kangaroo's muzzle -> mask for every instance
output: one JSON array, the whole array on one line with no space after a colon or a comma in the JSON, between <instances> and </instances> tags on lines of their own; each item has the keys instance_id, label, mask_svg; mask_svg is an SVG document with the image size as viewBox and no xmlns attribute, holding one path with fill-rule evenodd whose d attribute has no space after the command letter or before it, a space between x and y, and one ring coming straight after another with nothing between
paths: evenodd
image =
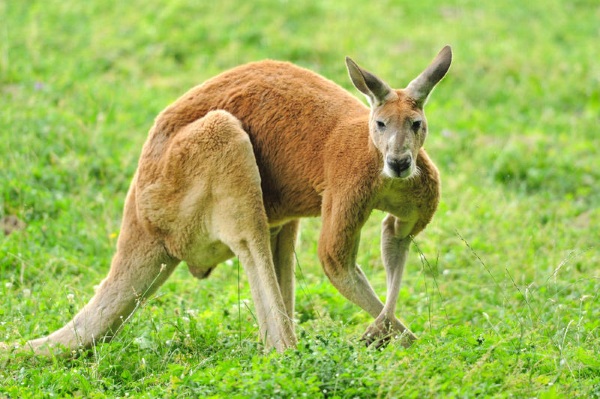
<instances>
[{"instance_id":1,"label":"kangaroo's muzzle","mask_svg":"<svg viewBox=\"0 0 600 399\"><path fill-rule=\"evenodd\" d=\"M411 174L413 161L412 157L413 156L409 154L404 156L398 157L392 156L390 155L386 156L385 170L390 177L399 178L403 178L407 177Z\"/></svg>"}]
</instances>

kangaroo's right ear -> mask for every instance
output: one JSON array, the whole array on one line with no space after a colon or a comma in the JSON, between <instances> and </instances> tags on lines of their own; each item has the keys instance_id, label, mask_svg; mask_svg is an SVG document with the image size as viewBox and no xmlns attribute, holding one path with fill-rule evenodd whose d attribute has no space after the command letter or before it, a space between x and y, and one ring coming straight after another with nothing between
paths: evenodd
<instances>
[{"instance_id":1,"label":"kangaroo's right ear","mask_svg":"<svg viewBox=\"0 0 600 399\"><path fill-rule=\"evenodd\" d=\"M376 76L360 67L350 58L346 56L346 63L350 78L354 86L367 97L371 107L379 106L394 96L395 92L391 89L389 85Z\"/></svg>"}]
</instances>

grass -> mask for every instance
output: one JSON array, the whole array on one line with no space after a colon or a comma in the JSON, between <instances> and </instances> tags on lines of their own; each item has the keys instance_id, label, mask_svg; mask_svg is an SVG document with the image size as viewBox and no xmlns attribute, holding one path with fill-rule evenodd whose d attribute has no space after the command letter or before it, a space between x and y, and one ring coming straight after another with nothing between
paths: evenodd
<instances>
[{"instance_id":1,"label":"grass","mask_svg":"<svg viewBox=\"0 0 600 399\"><path fill-rule=\"evenodd\" d=\"M597 147L600 116L600 75L598 45L600 8L596 1L547 0L487 2L469 0L404 2L292 1L219 2L75 1L0 1L0 218L15 216L27 225L0 239L0 342L22 342L59 328L92 296L94 286L105 276L119 230L123 200L143 142L155 115L190 87L239 63L266 58L289 60L318 72L351 90L342 59L347 54L395 86L403 86L418 73L444 44L452 44L456 57L449 75L432 96L427 111L431 132L425 145L443 174L443 200L433 222L413 246L400 297L400 315L421 338L408 350L394 342L382 351L364 348L358 340L371 318L337 294L320 269L316 254L319 220L305 220L298 254L297 330L300 340L298 350L264 354L257 340L248 285L236 262L219 266L210 279L198 282L182 267L136 315L114 342L96 347L90 354L70 359L40 359L10 353L0 366L0 397L407 397L535 397L539 398L600 397L600 257L597 228L600 223L600 164ZM363 232L359 261L378 292L383 295L385 277L378 251L380 213L374 213Z\"/></svg>"}]
</instances>

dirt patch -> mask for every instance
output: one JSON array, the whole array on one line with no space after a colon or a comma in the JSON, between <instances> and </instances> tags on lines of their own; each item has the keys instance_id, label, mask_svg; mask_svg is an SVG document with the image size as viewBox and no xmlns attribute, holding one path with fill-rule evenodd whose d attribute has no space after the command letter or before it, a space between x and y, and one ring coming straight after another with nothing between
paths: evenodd
<instances>
[{"instance_id":1,"label":"dirt patch","mask_svg":"<svg viewBox=\"0 0 600 399\"><path fill-rule=\"evenodd\" d=\"M26 226L26 224L14 215L8 215L0 219L0 230L7 236L11 234L16 231L24 229Z\"/></svg>"}]
</instances>

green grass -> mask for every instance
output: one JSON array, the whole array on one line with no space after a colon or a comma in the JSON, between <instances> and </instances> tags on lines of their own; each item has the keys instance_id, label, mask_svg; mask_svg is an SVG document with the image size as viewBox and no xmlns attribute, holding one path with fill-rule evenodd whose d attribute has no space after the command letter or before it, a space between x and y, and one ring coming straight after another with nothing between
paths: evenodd
<instances>
[{"instance_id":1,"label":"green grass","mask_svg":"<svg viewBox=\"0 0 600 399\"><path fill-rule=\"evenodd\" d=\"M106 274L118 233L123 200L143 142L156 114L192 86L239 63L266 58L288 60L317 71L351 90L342 58L348 55L395 86L403 86L424 67L444 44L452 44L456 56L450 73L434 93L427 108L430 130L426 147L443 175L443 200L432 224L415 240L399 301L400 315L421 339L408 350L394 342L382 351L364 348L358 339L372 320L335 291L321 270L316 254L319 220L305 220L299 251L297 306L299 348L282 354L264 354L258 342L248 285L236 262L220 266L210 279L198 282L182 267L138 313L113 343L96 347L92 354L71 359L43 359L11 354L0 362L0 397L340 397L529 397L533 398L600 397L600 252L598 248L600 217L600 159L598 153L598 128L600 120L599 6L596 0L546 0L483 2L473 0L401 2L318 1L193 2L183 1L0 1L0 218L15 214L27 227L0 239L0 341L21 343L62 326L92 296L93 288ZM379 213L374 213L363 233L359 261L379 294L385 295L385 274L379 258Z\"/></svg>"}]
</instances>

